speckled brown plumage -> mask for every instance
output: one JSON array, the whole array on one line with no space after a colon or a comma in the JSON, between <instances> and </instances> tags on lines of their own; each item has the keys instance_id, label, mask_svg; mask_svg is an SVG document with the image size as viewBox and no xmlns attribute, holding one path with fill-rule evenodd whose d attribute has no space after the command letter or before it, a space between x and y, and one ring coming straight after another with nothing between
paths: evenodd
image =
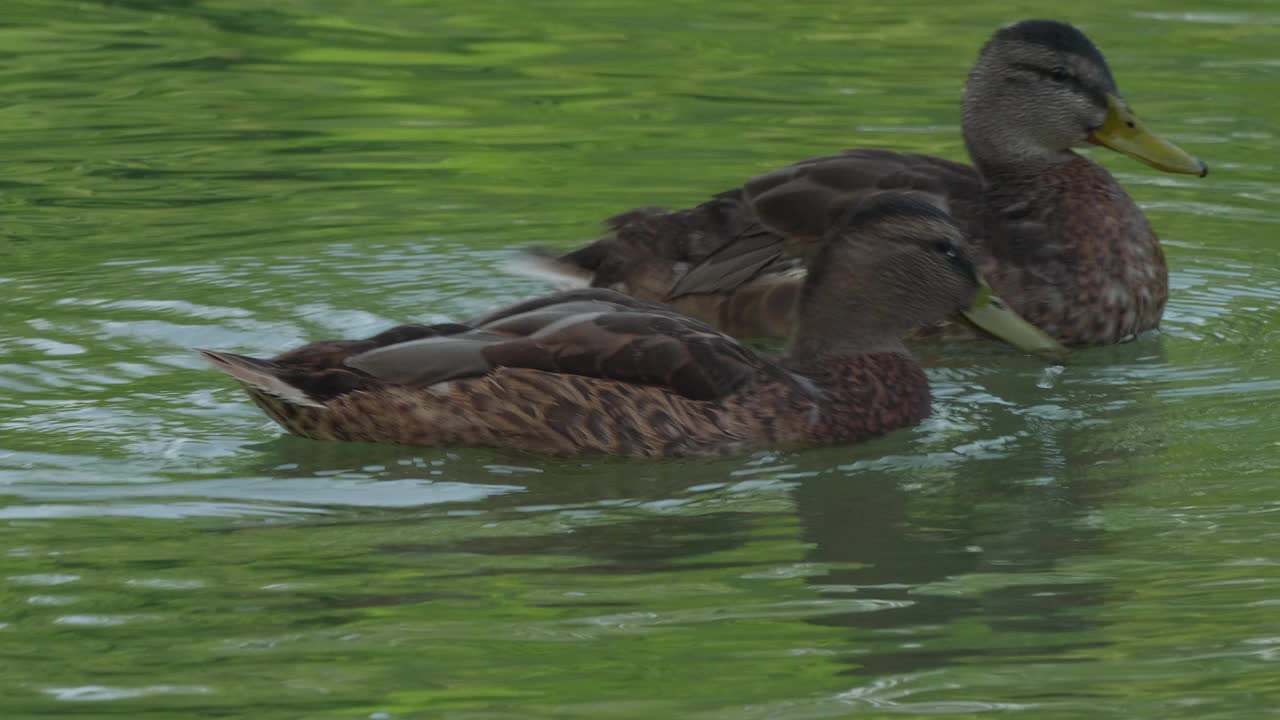
<instances>
[{"instance_id":1,"label":"speckled brown plumage","mask_svg":"<svg viewBox=\"0 0 1280 720\"><path fill-rule=\"evenodd\" d=\"M901 353L880 353L842 359L812 385L805 378L763 365L750 377L750 390L709 401L691 399L664 388L519 368L501 368L484 377L453 381L442 387L400 386L365 380L358 389L329 399L321 408L295 405L248 384L245 389L269 417L293 434L318 440L381 442L436 446L491 446L561 456L588 453L649 457L727 454L760 447L782 448L861 441L918 422L930 413L928 381L913 359ZM223 362L244 362L240 356L218 354Z\"/></svg>"},{"instance_id":2,"label":"speckled brown plumage","mask_svg":"<svg viewBox=\"0 0 1280 720\"><path fill-rule=\"evenodd\" d=\"M784 358L771 359L666 306L642 302L606 289L571 290L514 305L463 323L400 326L366 339L317 342L267 360L202 350L213 366L235 377L270 418L294 434L315 439L453 446L494 446L557 455L597 453L650 457L733 453L747 449L855 442L918 422L930 412L927 377L903 347L897 335L915 323L943 318L976 297L978 280L958 229L943 212L908 197L887 195L866 204L833 227L819 244L797 302L792 344ZM845 292L850 283L864 291Z\"/></svg>"},{"instance_id":3,"label":"speckled brown plumage","mask_svg":"<svg viewBox=\"0 0 1280 720\"><path fill-rule=\"evenodd\" d=\"M1168 297L1167 264L1156 234L1139 208L1106 170L1082 157L1054 167L1016 197L991 191L985 199L984 233L976 236L980 251L980 268L991 285L1023 316L1052 335L1075 344L1110 344L1158 326Z\"/></svg>"},{"instance_id":4,"label":"speckled brown plumage","mask_svg":"<svg viewBox=\"0 0 1280 720\"><path fill-rule=\"evenodd\" d=\"M1121 103L1103 56L1081 32L1053 21L1026 21L999 30L983 49L967 84L964 107L965 140L975 167L918 154L866 148L808 160L755 178L694 208L670 212L649 208L613 217L606 236L574 252L539 261L543 268L648 300L666 303L734 335L787 336L807 249L841 213L873 194L887 190L915 192L948 211L972 239L979 267L991 286L1015 311L1067 345L1111 344L1158 326L1168 296L1166 264L1157 236L1138 206L1103 167L1071 151L1072 146L1106 141L1126 153L1170 171L1204 174L1204 165L1172 146L1138 150L1112 141L1108 123L1127 122L1131 134L1136 122ZM973 335L970 327L951 321L916 328L917 335ZM1160 164L1171 157L1181 165Z\"/></svg>"}]
</instances>

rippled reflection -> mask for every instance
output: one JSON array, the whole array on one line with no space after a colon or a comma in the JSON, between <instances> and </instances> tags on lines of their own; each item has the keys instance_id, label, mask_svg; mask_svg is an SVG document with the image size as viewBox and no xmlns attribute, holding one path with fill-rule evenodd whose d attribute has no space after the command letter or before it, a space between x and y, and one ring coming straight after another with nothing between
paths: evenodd
<instances>
[{"instance_id":1,"label":"rippled reflection","mask_svg":"<svg viewBox=\"0 0 1280 720\"><path fill-rule=\"evenodd\" d=\"M1276 184L1275 11L1257 0L1230 8L1080 7L1077 19L1105 48L1126 94L1170 137L1209 159L1215 173L1203 181L1155 174L1123 158L1093 153L1133 192L1166 242L1173 291L1163 330L1129 344L1079 353L1060 369L989 347L918 347L935 386L936 412L924 425L862 446L691 461L550 460L511 453L313 443L285 436L189 351L194 345L267 353L319 338L373 333L392 323L463 317L544 289L497 273L510 245L569 246L597 233L600 219L633 205L689 203L771 166L852 145L881 145L961 157L955 95L979 40L1008 17L1005 5L833 3L716 8L677 3L279 3L117 0L6 6L0 230L0 693L12 718L126 715L301 717L618 717L781 718L1010 713L1036 718L1253 718L1276 705L1277 514L1280 271L1274 260Z\"/></svg>"}]
</instances>

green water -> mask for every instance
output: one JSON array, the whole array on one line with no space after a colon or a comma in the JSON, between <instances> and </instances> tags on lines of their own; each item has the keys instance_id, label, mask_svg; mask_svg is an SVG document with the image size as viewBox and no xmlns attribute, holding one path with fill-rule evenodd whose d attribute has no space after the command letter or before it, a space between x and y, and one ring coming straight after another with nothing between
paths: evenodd
<instances>
[{"instance_id":1,"label":"green water","mask_svg":"<svg viewBox=\"0 0 1280 720\"><path fill-rule=\"evenodd\" d=\"M0 36L0 696L3 718L697 718L796 719L916 716L1192 720L1274 717L1280 702L1280 274L1277 259L1280 8L1268 0L1033 3L786 3L248 0L5 0ZM508 453L323 444L283 437L224 378L202 368L190 346L269 353L315 338L367 334L394 322L455 318L544 289L494 272L505 248L533 243L569 247L594 235L602 217L640 204L688 204L774 165L844 147L874 144L963 158L957 123L958 90L978 45L998 24L1033 13L1078 21L1106 51L1122 89L1151 125L1211 163L1207 180L1161 175L1119 156L1102 157L1144 206L1166 243L1174 286L1163 332L1123 346L1082 352L1060 373L998 349L925 350L939 402L925 425L864 446L697 462L555 461Z\"/></svg>"}]
</instances>

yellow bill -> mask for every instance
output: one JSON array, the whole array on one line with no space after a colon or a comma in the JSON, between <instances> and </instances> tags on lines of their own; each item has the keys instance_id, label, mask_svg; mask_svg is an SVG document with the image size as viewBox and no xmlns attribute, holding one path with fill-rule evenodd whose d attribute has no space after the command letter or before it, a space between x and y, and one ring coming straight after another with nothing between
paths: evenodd
<instances>
[{"instance_id":1,"label":"yellow bill","mask_svg":"<svg viewBox=\"0 0 1280 720\"><path fill-rule=\"evenodd\" d=\"M1134 158L1152 167L1166 172L1196 175L1200 177L1207 175L1208 169L1204 162L1164 139L1145 127L1121 99L1113 94L1107 94L1108 113L1102 126L1090 132L1088 142L1106 147Z\"/></svg>"},{"instance_id":2,"label":"yellow bill","mask_svg":"<svg viewBox=\"0 0 1280 720\"><path fill-rule=\"evenodd\" d=\"M1023 351L1060 360L1066 357L1068 351L1064 346L1035 326L1023 319L994 294L984 281L970 305L962 313L970 322L999 339Z\"/></svg>"}]
</instances>

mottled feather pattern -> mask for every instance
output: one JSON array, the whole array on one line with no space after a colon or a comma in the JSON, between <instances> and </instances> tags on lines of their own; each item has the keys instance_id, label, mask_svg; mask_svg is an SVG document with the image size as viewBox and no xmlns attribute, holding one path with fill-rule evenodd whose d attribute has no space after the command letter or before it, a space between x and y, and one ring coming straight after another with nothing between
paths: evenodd
<instances>
[{"instance_id":1,"label":"mottled feather pattern","mask_svg":"<svg viewBox=\"0 0 1280 720\"><path fill-rule=\"evenodd\" d=\"M619 383L605 379L504 367L484 377L458 380L434 388L387 385L371 382L359 389L328 400L323 408L297 406L246 385L246 390L274 421L295 435L320 440L384 442L432 446L492 446L563 456L591 453L644 457L662 457L728 454L759 447L783 448L859 441L917 423L929 414L929 391L925 375L910 357L899 353L881 353L843 359L831 365L814 383L762 362L746 385L724 399L697 401L662 388Z\"/></svg>"},{"instance_id":2,"label":"mottled feather pattern","mask_svg":"<svg viewBox=\"0 0 1280 720\"><path fill-rule=\"evenodd\" d=\"M989 198L990 212L1000 214L983 225L987 232L978 236L984 250L981 270L994 288L1020 315L1065 342L1082 345L1109 344L1158 327L1168 297L1167 264L1157 236L1138 206L1106 170L1081 156L1051 169L1022 191Z\"/></svg>"}]
</instances>

